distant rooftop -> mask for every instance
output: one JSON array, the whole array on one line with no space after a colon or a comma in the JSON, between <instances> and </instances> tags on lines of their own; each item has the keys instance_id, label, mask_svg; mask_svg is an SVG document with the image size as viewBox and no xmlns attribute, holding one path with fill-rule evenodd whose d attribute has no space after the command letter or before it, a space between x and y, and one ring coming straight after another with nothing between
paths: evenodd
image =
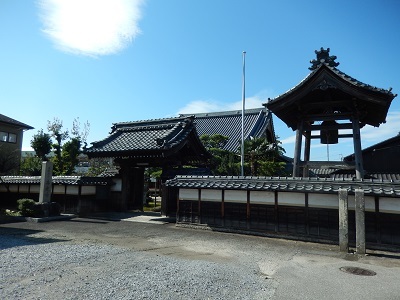
<instances>
[{"instance_id":1,"label":"distant rooftop","mask_svg":"<svg viewBox=\"0 0 400 300\"><path fill-rule=\"evenodd\" d=\"M11 118L6 116L2 114L0 114L0 123L7 123L5 124L21 127L25 129L35 129L31 126L26 124Z\"/></svg>"},{"instance_id":2,"label":"distant rooftop","mask_svg":"<svg viewBox=\"0 0 400 300\"><path fill-rule=\"evenodd\" d=\"M241 136L242 110L235 110L233 111L189 114L181 114L180 117L195 116L194 123L199 136L207 134L207 135L220 134L230 138L224 148L226 150L235 152L239 149ZM272 115L270 111L265 108L245 109L244 124L244 138L247 139L251 137L257 138L265 135L270 142L274 142L274 131L272 123Z\"/></svg>"}]
</instances>

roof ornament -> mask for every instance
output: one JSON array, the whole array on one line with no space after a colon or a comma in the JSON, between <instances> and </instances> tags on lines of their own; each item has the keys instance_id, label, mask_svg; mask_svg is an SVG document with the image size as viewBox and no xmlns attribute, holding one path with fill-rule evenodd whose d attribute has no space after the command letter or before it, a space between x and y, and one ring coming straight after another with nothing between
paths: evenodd
<instances>
[{"instance_id":1,"label":"roof ornament","mask_svg":"<svg viewBox=\"0 0 400 300\"><path fill-rule=\"evenodd\" d=\"M336 56L329 56L329 54L330 48L327 48L326 50L321 47L320 50L321 51L315 50L316 56L317 54L317 59L312 60L309 62L313 65L307 69L313 71L317 69L322 63L328 64L331 67L336 67L340 64L339 62L335 62Z\"/></svg>"},{"instance_id":2,"label":"roof ornament","mask_svg":"<svg viewBox=\"0 0 400 300\"><path fill-rule=\"evenodd\" d=\"M167 142L165 138L156 138L156 141L157 145L162 147L165 146L166 142Z\"/></svg>"}]
</instances>

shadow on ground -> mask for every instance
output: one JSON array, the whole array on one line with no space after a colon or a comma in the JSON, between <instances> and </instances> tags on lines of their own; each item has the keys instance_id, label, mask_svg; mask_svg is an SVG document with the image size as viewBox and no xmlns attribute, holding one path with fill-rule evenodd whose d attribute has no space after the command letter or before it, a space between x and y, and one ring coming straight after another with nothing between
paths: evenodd
<instances>
[{"instance_id":1,"label":"shadow on ground","mask_svg":"<svg viewBox=\"0 0 400 300\"><path fill-rule=\"evenodd\" d=\"M142 212L132 211L130 212L108 212L96 213L85 216L86 219L90 219L110 221L130 221L135 222L135 221L139 222L164 223L176 223L176 217L167 217L163 216L158 212Z\"/></svg>"},{"instance_id":2,"label":"shadow on ground","mask_svg":"<svg viewBox=\"0 0 400 300\"><path fill-rule=\"evenodd\" d=\"M53 243L58 242L66 241L68 240L53 238L41 238L33 236L32 235L43 232L40 230L24 229L5 227L0 227L0 250L2 250L14 247L32 245Z\"/></svg>"}]
</instances>

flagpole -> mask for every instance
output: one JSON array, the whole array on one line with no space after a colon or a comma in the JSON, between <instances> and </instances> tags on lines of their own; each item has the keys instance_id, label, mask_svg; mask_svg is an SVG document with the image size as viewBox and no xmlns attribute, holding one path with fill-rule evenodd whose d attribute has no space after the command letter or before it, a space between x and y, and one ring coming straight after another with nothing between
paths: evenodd
<instances>
[{"instance_id":1,"label":"flagpole","mask_svg":"<svg viewBox=\"0 0 400 300\"><path fill-rule=\"evenodd\" d=\"M243 60L243 69L242 88L242 126L241 131L242 129L241 136L241 176L244 176L244 125L245 105L245 59L246 51L244 51L242 52Z\"/></svg>"}]
</instances>

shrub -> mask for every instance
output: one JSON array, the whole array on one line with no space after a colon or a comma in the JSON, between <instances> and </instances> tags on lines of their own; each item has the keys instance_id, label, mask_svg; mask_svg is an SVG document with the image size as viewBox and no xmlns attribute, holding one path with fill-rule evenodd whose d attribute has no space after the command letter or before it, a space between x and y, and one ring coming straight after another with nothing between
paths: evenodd
<instances>
[{"instance_id":1,"label":"shrub","mask_svg":"<svg viewBox=\"0 0 400 300\"><path fill-rule=\"evenodd\" d=\"M34 200L23 198L25 199L21 199L17 200L18 205L18 209L24 217L25 216L33 216L34 214L34 207L36 202Z\"/></svg>"}]
</instances>

